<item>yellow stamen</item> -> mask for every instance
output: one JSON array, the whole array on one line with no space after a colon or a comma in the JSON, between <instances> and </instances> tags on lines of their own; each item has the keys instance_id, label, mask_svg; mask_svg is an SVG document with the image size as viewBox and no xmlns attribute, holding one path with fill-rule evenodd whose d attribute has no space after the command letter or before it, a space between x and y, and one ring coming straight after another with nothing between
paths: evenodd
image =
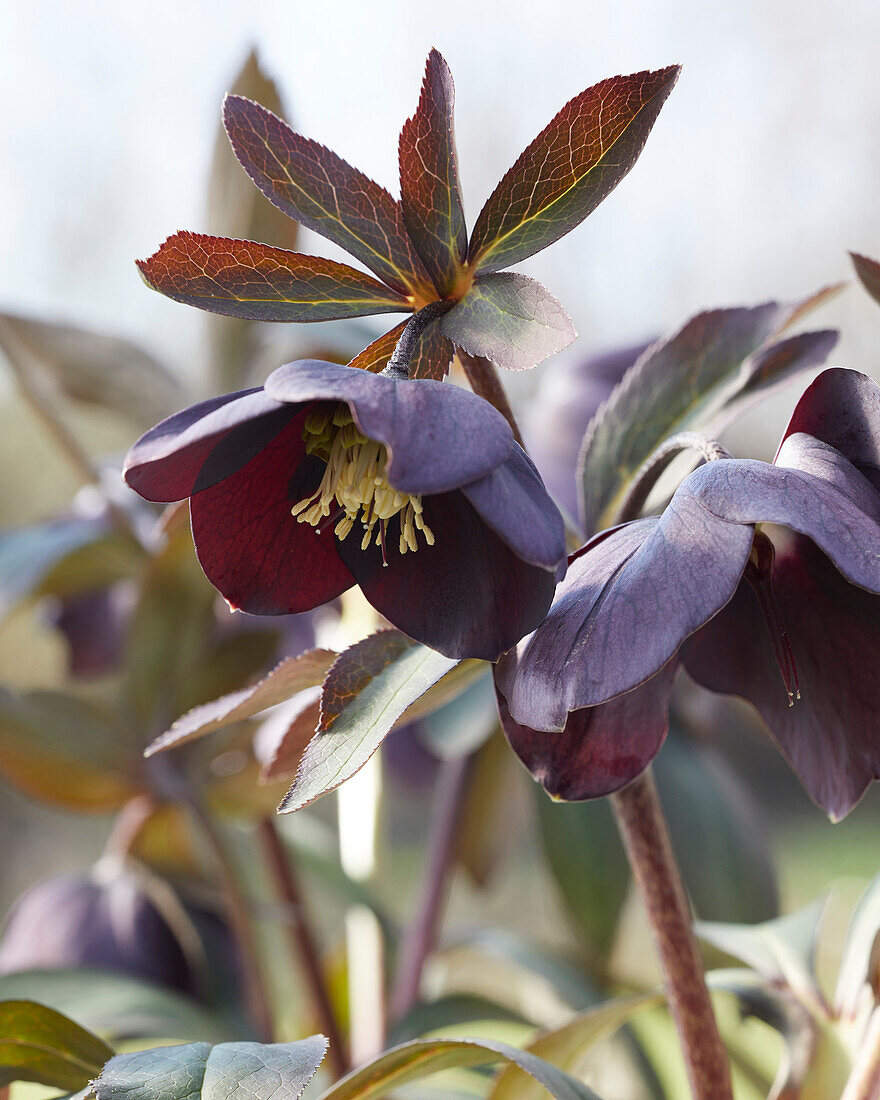
<instances>
[{"instance_id":1,"label":"yellow stamen","mask_svg":"<svg viewBox=\"0 0 880 1100\"><path fill-rule=\"evenodd\" d=\"M383 545L384 531L389 521L399 515L399 550L401 554L419 549L419 531L426 546L434 546L434 534L424 521L422 497L399 492L386 479L387 453L385 446L364 436L354 423L349 408L343 404L322 403L314 407L305 418L303 435L307 452L323 459L327 463L320 484L311 496L296 503L290 511L298 520L317 527L330 515L338 516L334 529L337 538L343 541L358 522L364 530L360 548L365 551L374 539L377 546Z\"/></svg>"}]
</instances>

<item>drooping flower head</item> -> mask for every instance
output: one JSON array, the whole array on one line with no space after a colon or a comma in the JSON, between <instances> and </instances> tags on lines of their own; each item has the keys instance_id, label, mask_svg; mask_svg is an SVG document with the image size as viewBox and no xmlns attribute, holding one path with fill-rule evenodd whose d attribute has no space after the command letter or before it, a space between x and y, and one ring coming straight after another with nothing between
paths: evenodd
<instances>
[{"instance_id":1,"label":"drooping flower head","mask_svg":"<svg viewBox=\"0 0 880 1100\"><path fill-rule=\"evenodd\" d=\"M312 609L358 583L375 608L407 634L451 656L495 659L542 620L565 562L563 523L532 464L514 440L507 420L482 398L448 383L412 380L308 359L278 368L260 389L231 394L196 405L157 425L132 447L125 464L125 480L148 500L169 501L190 497L194 540L204 572L233 606L255 614L281 614Z\"/></svg>"},{"instance_id":2,"label":"drooping flower head","mask_svg":"<svg viewBox=\"0 0 880 1100\"><path fill-rule=\"evenodd\" d=\"M527 754L538 755L551 787L556 782L545 739L534 740L535 731L563 731L570 741L584 735L583 753L602 763L580 773L580 798L610 793L638 776L660 748L665 732L669 687L681 661L696 680L713 690L740 695L754 703L813 798L835 819L846 815L880 771L880 680L872 673L880 657L880 390L867 376L837 367L823 372L801 397L773 463L731 459L708 463L686 478L661 516L637 520L601 533L575 554L546 621L504 664L498 677L512 720L512 739ZM612 722L604 705L629 710L624 722Z\"/></svg>"}]
</instances>

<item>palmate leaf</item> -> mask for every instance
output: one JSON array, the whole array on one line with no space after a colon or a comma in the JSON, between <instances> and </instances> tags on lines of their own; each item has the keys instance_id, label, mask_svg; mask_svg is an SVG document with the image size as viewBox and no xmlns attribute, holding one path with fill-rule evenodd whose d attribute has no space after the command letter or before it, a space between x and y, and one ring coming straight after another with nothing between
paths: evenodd
<instances>
[{"instance_id":1,"label":"palmate leaf","mask_svg":"<svg viewBox=\"0 0 880 1100\"><path fill-rule=\"evenodd\" d=\"M171 299L215 313L250 320L285 322L311 322L392 312L410 312L411 306L405 297L362 272L336 261L304 255L264 244L182 231L167 239L153 256L136 264L148 285Z\"/></svg>"},{"instance_id":2,"label":"palmate leaf","mask_svg":"<svg viewBox=\"0 0 880 1100\"><path fill-rule=\"evenodd\" d=\"M253 1100L258 1097L268 1100L297 1100L314 1076L327 1050L327 1041L321 1034L297 1042L270 1044L250 1042L223 1043L213 1046L205 1042L155 1048L116 1056L106 1064L99 1077L92 1082L91 1091L98 1100Z\"/></svg>"},{"instance_id":3,"label":"palmate leaf","mask_svg":"<svg viewBox=\"0 0 880 1100\"><path fill-rule=\"evenodd\" d=\"M374 1097L384 1097L391 1088L452 1068L501 1063L515 1064L556 1100L600 1100L593 1091L560 1069L528 1051L490 1040L440 1039L413 1041L387 1051L378 1058L357 1070L322 1094L320 1100L370 1100Z\"/></svg>"},{"instance_id":4,"label":"palmate leaf","mask_svg":"<svg viewBox=\"0 0 880 1100\"><path fill-rule=\"evenodd\" d=\"M83 1089L113 1054L112 1049L100 1039L52 1008L27 1000L5 1000L0 1003L0 1089L15 1081L33 1082L67 1091Z\"/></svg>"},{"instance_id":5,"label":"palmate leaf","mask_svg":"<svg viewBox=\"0 0 880 1100\"><path fill-rule=\"evenodd\" d=\"M633 167L662 106L679 75L678 65L653 72L643 72L604 80L572 99L519 157L492 194L477 219L470 241L469 262L475 271L484 273L508 267L549 246L578 225L617 185Z\"/></svg>"},{"instance_id":6,"label":"palmate leaf","mask_svg":"<svg viewBox=\"0 0 880 1100\"><path fill-rule=\"evenodd\" d=\"M269 110L241 96L227 96L224 105L224 122L229 140L242 166L263 194L284 213L329 239L360 260L387 285L404 294L426 295L425 301L435 297L428 276L407 234L401 206L387 191L325 147L298 134Z\"/></svg>"},{"instance_id":7,"label":"palmate leaf","mask_svg":"<svg viewBox=\"0 0 880 1100\"><path fill-rule=\"evenodd\" d=\"M396 630L385 630L372 635L341 653L324 681L319 729L303 755L295 781L279 807L279 813L293 812L339 786L357 772L374 754L398 720L411 705L458 663L415 642Z\"/></svg>"},{"instance_id":8,"label":"palmate leaf","mask_svg":"<svg viewBox=\"0 0 880 1100\"><path fill-rule=\"evenodd\" d=\"M462 275L468 242L456 157L453 120L454 88L450 71L445 61L435 48L429 54L417 112L403 126L399 143L401 202L405 224L414 245L437 289L443 295L451 293Z\"/></svg>"},{"instance_id":9,"label":"palmate leaf","mask_svg":"<svg viewBox=\"0 0 880 1100\"><path fill-rule=\"evenodd\" d=\"M857 275L863 286L876 301L880 304L880 263L873 259L851 251L850 256Z\"/></svg>"},{"instance_id":10,"label":"palmate leaf","mask_svg":"<svg viewBox=\"0 0 880 1100\"><path fill-rule=\"evenodd\" d=\"M754 307L720 309L700 313L687 322L677 333L645 350L588 426L581 453L580 468L584 525L588 536L616 522L617 513L640 466L666 438L680 431L731 421L759 393L763 394L802 371L822 364L833 346L836 334L824 330L776 341L782 331L814 307L824 302L839 289L831 286L797 303L770 302Z\"/></svg>"},{"instance_id":11,"label":"palmate leaf","mask_svg":"<svg viewBox=\"0 0 880 1100\"><path fill-rule=\"evenodd\" d=\"M441 332L470 354L489 359L501 367L516 370L530 369L551 355L568 346L577 335L570 318L555 297L537 281L516 273L498 273L479 277L457 305L441 318L438 325Z\"/></svg>"}]
</instances>

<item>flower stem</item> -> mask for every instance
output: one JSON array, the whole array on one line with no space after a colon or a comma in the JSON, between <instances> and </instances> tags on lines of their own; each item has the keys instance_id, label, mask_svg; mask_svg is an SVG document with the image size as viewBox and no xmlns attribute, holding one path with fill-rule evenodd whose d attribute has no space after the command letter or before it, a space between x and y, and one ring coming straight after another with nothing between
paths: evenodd
<instances>
[{"instance_id":1,"label":"flower stem","mask_svg":"<svg viewBox=\"0 0 880 1100\"><path fill-rule=\"evenodd\" d=\"M481 357L473 356L458 347L457 352L466 376L473 391L494 406L507 420L510 425L517 443L525 450L523 439L504 388L500 380L497 369L491 361Z\"/></svg>"},{"instance_id":2,"label":"flower stem","mask_svg":"<svg viewBox=\"0 0 880 1100\"><path fill-rule=\"evenodd\" d=\"M638 518L651 491L674 458L681 453L688 450L696 451L706 462L733 457L720 443L700 433L689 431L683 431L670 437L653 452L638 470L631 480L632 487L619 509L615 522L619 523Z\"/></svg>"},{"instance_id":3,"label":"flower stem","mask_svg":"<svg viewBox=\"0 0 880 1100\"><path fill-rule=\"evenodd\" d=\"M202 832L204 838L213 855L219 874L220 884L225 900L229 922L239 947L249 1015L258 1040L262 1042L272 1042L274 1029L273 1015L266 985L263 978L257 942L247 902L240 886L234 862L214 821L197 796L187 795L185 801Z\"/></svg>"},{"instance_id":4,"label":"flower stem","mask_svg":"<svg viewBox=\"0 0 880 1100\"><path fill-rule=\"evenodd\" d=\"M880 1008L875 1008L870 1018L864 1038L860 1044L853 1068L841 1096L841 1100L875 1100L880 1094Z\"/></svg>"},{"instance_id":5,"label":"flower stem","mask_svg":"<svg viewBox=\"0 0 880 1100\"><path fill-rule=\"evenodd\" d=\"M155 798L150 794L140 794L128 800L117 815L105 845L104 855L114 854L126 856L139 838L145 826L158 807Z\"/></svg>"},{"instance_id":6,"label":"flower stem","mask_svg":"<svg viewBox=\"0 0 880 1100\"><path fill-rule=\"evenodd\" d=\"M411 317L401 335L389 361L382 373L400 379L410 378L411 359L419 339L429 325L449 311L458 303L453 299L437 299L429 303Z\"/></svg>"},{"instance_id":7,"label":"flower stem","mask_svg":"<svg viewBox=\"0 0 880 1100\"><path fill-rule=\"evenodd\" d=\"M436 943L438 930L452 874L463 805L472 769L474 754L467 754L443 762L440 770L429 833L429 841L425 874L420 889L418 906L413 920L406 929L399 950L397 969L389 1003L390 1017L395 1021L400 1020L416 1004L425 963Z\"/></svg>"},{"instance_id":8,"label":"flower stem","mask_svg":"<svg viewBox=\"0 0 880 1100\"><path fill-rule=\"evenodd\" d=\"M610 797L635 880L645 906L664 977L669 1006L680 1040L694 1100L733 1100L729 1063L718 1030L705 980L701 956L693 933L689 905L670 841L665 819L652 775L649 769L631 785Z\"/></svg>"},{"instance_id":9,"label":"flower stem","mask_svg":"<svg viewBox=\"0 0 880 1100\"><path fill-rule=\"evenodd\" d=\"M284 847L274 822L271 818L264 818L259 823L258 830L262 847L280 899L284 903L291 944L298 957L311 998L313 1009L320 1029L329 1041L328 1057L337 1077L343 1077L350 1069L345 1053L341 1030L332 1004L321 967L318 949L307 919L294 861Z\"/></svg>"}]
</instances>

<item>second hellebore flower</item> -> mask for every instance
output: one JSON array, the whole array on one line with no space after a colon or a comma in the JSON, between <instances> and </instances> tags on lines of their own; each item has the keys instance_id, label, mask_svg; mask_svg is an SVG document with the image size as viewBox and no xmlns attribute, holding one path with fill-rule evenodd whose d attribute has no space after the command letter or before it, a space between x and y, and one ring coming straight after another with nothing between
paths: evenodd
<instances>
[{"instance_id":1,"label":"second hellebore flower","mask_svg":"<svg viewBox=\"0 0 880 1100\"><path fill-rule=\"evenodd\" d=\"M811 796L835 819L846 815L880 771L880 424L880 388L858 372L837 368L823 372L800 398L773 464L727 458L704 465L684 480L661 516L635 520L599 534L575 555L546 622L498 668L503 712L514 748L551 792L571 799L607 795L635 778L654 759L666 733L669 689L679 664L708 689L742 696L754 704Z\"/></svg>"},{"instance_id":2,"label":"second hellebore flower","mask_svg":"<svg viewBox=\"0 0 880 1100\"><path fill-rule=\"evenodd\" d=\"M486 400L448 383L412 380L308 359L279 367L262 388L217 397L178 413L146 433L128 453L124 477L142 496L159 502L190 498L194 541L205 574L233 606L255 614L283 614L314 609L357 583L374 607L403 632L449 656L495 659L541 622L565 567L564 526L532 463L515 442L506 420Z\"/></svg>"}]
</instances>

